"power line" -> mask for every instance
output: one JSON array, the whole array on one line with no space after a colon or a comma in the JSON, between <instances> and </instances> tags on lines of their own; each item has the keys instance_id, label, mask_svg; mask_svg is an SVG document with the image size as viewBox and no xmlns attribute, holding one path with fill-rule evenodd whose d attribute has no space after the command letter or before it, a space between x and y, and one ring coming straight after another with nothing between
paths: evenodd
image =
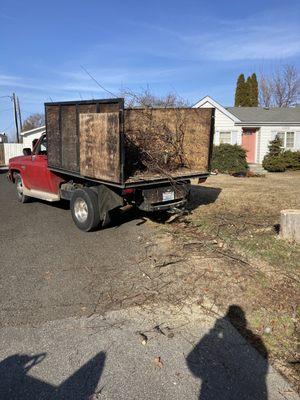
<instances>
[{"instance_id":1,"label":"power line","mask_svg":"<svg viewBox=\"0 0 300 400\"><path fill-rule=\"evenodd\" d=\"M117 98L119 97L117 96L113 93L108 90L99 83L85 68L82 65L80 66L85 73L97 84L100 88L108 93L113 96Z\"/></svg>"}]
</instances>

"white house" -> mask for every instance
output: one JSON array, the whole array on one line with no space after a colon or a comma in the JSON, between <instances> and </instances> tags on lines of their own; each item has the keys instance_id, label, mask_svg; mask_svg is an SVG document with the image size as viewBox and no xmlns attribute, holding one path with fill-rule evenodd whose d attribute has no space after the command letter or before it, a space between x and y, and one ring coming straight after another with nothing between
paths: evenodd
<instances>
[{"instance_id":1,"label":"white house","mask_svg":"<svg viewBox=\"0 0 300 400\"><path fill-rule=\"evenodd\" d=\"M285 149L294 150L300 150L300 107L286 108L239 107L224 107L207 95L192 107L215 108L215 127L214 144L218 145L222 143L238 144L247 150L247 162L260 164L268 150L269 142L274 139L277 134L282 138L283 144Z\"/></svg>"},{"instance_id":2,"label":"white house","mask_svg":"<svg viewBox=\"0 0 300 400\"><path fill-rule=\"evenodd\" d=\"M23 148L31 148L32 150L32 142L34 139L38 139L40 138L42 134L44 134L46 130L45 125L44 126L21 132L21 134L23 141Z\"/></svg>"}]
</instances>

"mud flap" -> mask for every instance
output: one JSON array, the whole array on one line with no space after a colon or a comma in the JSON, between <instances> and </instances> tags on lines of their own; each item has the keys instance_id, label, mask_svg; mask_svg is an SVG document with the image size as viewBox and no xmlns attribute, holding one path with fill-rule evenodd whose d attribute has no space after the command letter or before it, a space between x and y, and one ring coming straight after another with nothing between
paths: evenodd
<instances>
[{"instance_id":1,"label":"mud flap","mask_svg":"<svg viewBox=\"0 0 300 400\"><path fill-rule=\"evenodd\" d=\"M107 226L110 222L110 212L113 210L123 206L124 202L122 196L119 195L112 190L107 187L102 185L96 187L92 187L92 190L96 191L98 198L98 203L100 218L102 222L103 227Z\"/></svg>"}]
</instances>

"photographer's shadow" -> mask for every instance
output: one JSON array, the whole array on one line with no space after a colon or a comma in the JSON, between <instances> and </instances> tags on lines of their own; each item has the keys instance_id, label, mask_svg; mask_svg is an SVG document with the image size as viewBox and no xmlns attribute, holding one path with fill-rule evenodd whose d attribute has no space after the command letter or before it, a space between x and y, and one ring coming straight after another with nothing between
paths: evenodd
<instances>
[{"instance_id":1,"label":"photographer's shadow","mask_svg":"<svg viewBox=\"0 0 300 400\"><path fill-rule=\"evenodd\" d=\"M100 352L77 370L76 372L65 380L58 386L51 384L31 375L30 370L42 362L46 358L46 353L37 354L33 356L25 354L15 354L6 358L0 362L0 400L40 400L44 399L51 400L81 400L92 399L100 380L104 368L106 356L104 352Z\"/></svg>"},{"instance_id":2,"label":"photographer's shadow","mask_svg":"<svg viewBox=\"0 0 300 400\"><path fill-rule=\"evenodd\" d=\"M217 320L214 326L199 342L187 356L187 364L192 373L201 380L201 384L199 400L242 400L246 399L257 400L268 400L266 377L268 370L268 353L261 338L253 333L247 326L247 322L244 311L238 305L231 305L228 310L225 316Z\"/></svg>"}]
</instances>

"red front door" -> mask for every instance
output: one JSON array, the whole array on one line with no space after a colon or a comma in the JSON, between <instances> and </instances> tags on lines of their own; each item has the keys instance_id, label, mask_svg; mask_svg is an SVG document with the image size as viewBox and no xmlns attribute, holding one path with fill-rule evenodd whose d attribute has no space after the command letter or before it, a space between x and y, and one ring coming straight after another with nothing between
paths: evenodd
<instances>
[{"instance_id":1,"label":"red front door","mask_svg":"<svg viewBox=\"0 0 300 400\"><path fill-rule=\"evenodd\" d=\"M256 140L256 130L254 129L243 129L242 138L242 146L247 152L247 162L250 163L255 163Z\"/></svg>"}]
</instances>

